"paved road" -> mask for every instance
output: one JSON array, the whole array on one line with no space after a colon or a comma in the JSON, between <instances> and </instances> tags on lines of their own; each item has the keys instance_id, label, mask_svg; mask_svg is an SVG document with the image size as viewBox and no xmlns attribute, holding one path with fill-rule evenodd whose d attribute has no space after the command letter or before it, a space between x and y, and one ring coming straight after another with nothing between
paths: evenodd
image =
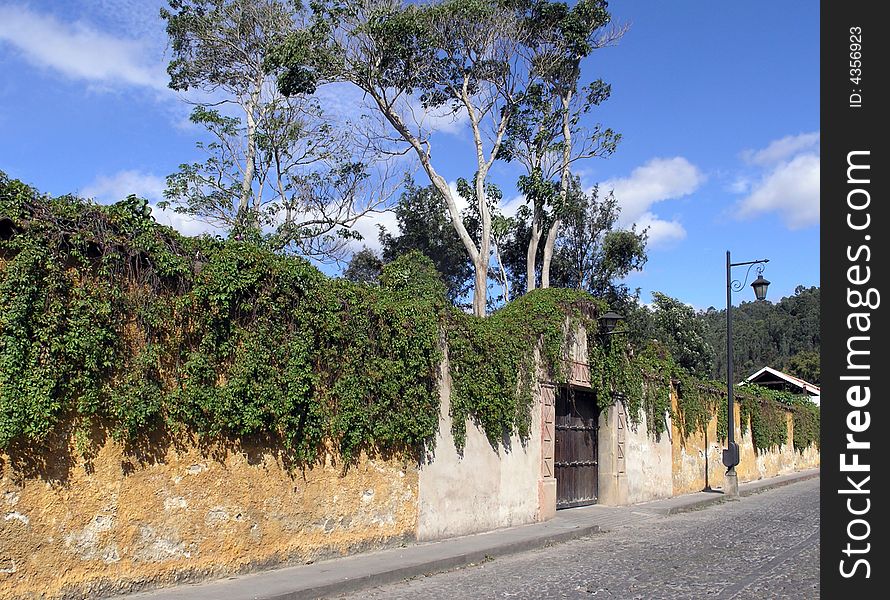
<instances>
[{"instance_id":1,"label":"paved road","mask_svg":"<svg viewBox=\"0 0 890 600\"><path fill-rule=\"evenodd\" d=\"M420 598L458 600L466 598L517 599L583 598L632 600L677 599L784 599L803 600L819 598L819 479L812 479L696 511L666 517L650 518L609 531L556 546L489 561L477 566L364 591L343 598L392 600Z\"/></svg>"}]
</instances>

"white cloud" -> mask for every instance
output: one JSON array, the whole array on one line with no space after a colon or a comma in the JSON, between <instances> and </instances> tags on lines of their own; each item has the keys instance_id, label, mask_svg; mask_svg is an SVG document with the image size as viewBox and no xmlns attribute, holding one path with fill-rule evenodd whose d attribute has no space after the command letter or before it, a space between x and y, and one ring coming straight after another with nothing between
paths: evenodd
<instances>
[{"instance_id":1,"label":"white cloud","mask_svg":"<svg viewBox=\"0 0 890 600\"><path fill-rule=\"evenodd\" d=\"M358 219L352 228L363 236L363 240L351 242L351 245L354 251L358 251L363 247L367 247L379 254L383 250L379 240L379 225L384 226L389 234L394 235L398 235L400 231L395 213L391 211L385 211L383 212L373 212L365 215Z\"/></svg>"},{"instance_id":2,"label":"white cloud","mask_svg":"<svg viewBox=\"0 0 890 600\"><path fill-rule=\"evenodd\" d=\"M211 226L189 216L177 213L171 209L162 209L157 206L158 202L163 199L163 192L165 188L165 180L161 177L132 170L118 172L111 176L99 176L90 184L80 191L80 195L108 204L117 202L124 199L131 194L147 199L151 205L152 215L158 223L172 227L184 235L195 236L204 233L217 233Z\"/></svg>"},{"instance_id":3,"label":"white cloud","mask_svg":"<svg viewBox=\"0 0 890 600\"><path fill-rule=\"evenodd\" d=\"M5 42L18 50L26 60L38 66L54 70L70 78L110 87L125 85L146 87L158 90L166 90L166 78L163 65L147 56L153 56L148 44L143 41L115 37L83 22L64 23L49 15L34 12L24 6L7 5L0 7L0 42Z\"/></svg>"},{"instance_id":4,"label":"white cloud","mask_svg":"<svg viewBox=\"0 0 890 600\"><path fill-rule=\"evenodd\" d=\"M163 199L163 192L165 188L165 181L162 177L133 170L125 170L110 176L101 175L80 191L80 195L110 204L124 199L130 194L134 194L154 202Z\"/></svg>"},{"instance_id":5,"label":"white cloud","mask_svg":"<svg viewBox=\"0 0 890 600\"><path fill-rule=\"evenodd\" d=\"M790 135L771 142L766 148L759 150L746 150L742 152L742 159L753 165L764 166L775 165L801 153L818 153L820 142L820 131L794 135Z\"/></svg>"},{"instance_id":6,"label":"white cloud","mask_svg":"<svg viewBox=\"0 0 890 600\"><path fill-rule=\"evenodd\" d=\"M749 178L742 176L738 176L732 183L727 186L727 189L731 192L735 194L742 194L748 192L751 187L751 182Z\"/></svg>"},{"instance_id":7,"label":"white cloud","mask_svg":"<svg viewBox=\"0 0 890 600\"><path fill-rule=\"evenodd\" d=\"M705 176L698 168L683 157L656 158L633 170L630 177L611 179L604 182L599 186L601 193L613 190L620 207L619 226L626 227L636 224L639 229L648 227L648 247L653 248L664 247L686 238L686 230L678 220L666 220L658 217L651 209L656 203L689 195L697 190L705 180Z\"/></svg>"},{"instance_id":8,"label":"white cloud","mask_svg":"<svg viewBox=\"0 0 890 600\"><path fill-rule=\"evenodd\" d=\"M501 206L501 213L506 217L514 217L520 208L525 205L527 201L525 195L520 194L509 200Z\"/></svg>"},{"instance_id":9,"label":"white cloud","mask_svg":"<svg viewBox=\"0 0 890 600\"><path fill-rule=\"evenodd\" d=\"M469 121L467 112L462 108L455 112L447 106L425 110L418 99L412 99L409 104L409 118L425 131L444 134L457 135L464 131Z\"/></svg>"},{"instance_id":10,"label":"white cloud","mask_svg":"<svg viewBox=\"0 0 890 600\"><path fill-rule=\"evenodd\" d=\"M659 218L651 212L646 212L637 221L638 229L648 228L647 248L661 248L669 246L674 243L685 239L687 233L685 229L679 221L675 220L670 221Z\"/></svg>"},{"instance_id":11,"label":"white cloud","mask_svg":"<svg viewBox=\"0 0 890 600\"><path fill-rule=\"evenodd\" d=\"M741 218L749 218L766 213L774 212L780 214L788 229L798 229L819 223L820 214L820 159L816 153L805 153L795 157L790 161L781 163L764 176L762 180L754 186L751 192L739 205L737 215Z\"/></svg>"}]
</instances>

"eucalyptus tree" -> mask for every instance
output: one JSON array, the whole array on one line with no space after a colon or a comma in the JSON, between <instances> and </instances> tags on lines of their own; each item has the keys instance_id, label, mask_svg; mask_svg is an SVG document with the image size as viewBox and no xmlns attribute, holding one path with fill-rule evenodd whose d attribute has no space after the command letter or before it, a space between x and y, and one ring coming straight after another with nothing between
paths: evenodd
<instances>
[{"instance_id":1,"label":"eucalyptus tree","mask_svg":"<svg viewBox=\"0 0 890 600\"><path fill-rule=\"evenodd\" d=\"M677 364L692 373L701 377L707 377L710 373L717 353L708 341L705 324L693 307L667 295L660 292L653 292L653 304L650 312L652 327L651 335L666 345Z\"/></svg>"},{"instance_id":2,"label":"eucalyptus tree","mask_svg":"<svg viewBox=\"0 0 890 600\"><path fill-rule=\"evenodd\" d=\"M301 27L305 12L299 0L169 0L169 7L161 10L173 55L168 67L171 89L189 93L192 122L206 129L210 140L196 144L206 155L206 161L180 165L179 170L168 177L164 204L237 236L268 236L278 246L321 259L338 258L351 238L358 237L351 228L359 217L374 209L382 199L368 192L369 174L364 164L364 153L337 123L326 117L316 100L306 95L284 96L265 66L271 52Z\"/></svg>"},{"instance_id":3,"label":"eucalyptus tree","mask_svg":"<svg viewBox=\"0 0 890 600\"><path fill-rule=\"evenodd\" d=\"M372 250L367 247L363 247L360 251L354 253L350 259L343 273L343 277L347 280L356 283L361 283L369 285L378 285L384 264L380 257Z\"/></svg>"},{"instance_id":4,"label":"eucalyptus tree","mask_svg":"<svg viewBox=\"0 0 890 600\"><path fill-rule=\"evenodd\" d=\"M285 94L297 94L314 90L319 83L350 82L362 90L372 113L378 116L385 129L371 137L392 147L388 151L413 153L446 206L452 224L474 268L473 310L476 315L485 315L491 244L492 216L485 200L486 181L503 143L519 94L527 83L529 71L522 50L526 34L521 2L498 0L442 0L429 4L405 4L399 0L317 1L313 24L307 31L294 34L278 55L276 63L282 70L278 83ZM471 134L470 151L477 164L473 183L481 227L480 237L475 241L461 219L458 197L442 174L442 162L433 158L431 112L465 123Z\"/></svg>"},{"instance_id":5,"label":"eucalyptus tree","mask_svg":"<svg viewBox=\"0 0 890 600\"><path fill-rule=\"evenodd\" d=\"M573 197L570 193L573 163L588 158L610 156L622 136L597 124L589 130L582 125L582 118L609 97L612 88L600 79L580 88L581 62L595 50L613 43L623 35L625 29L612 26L606 0L581 0L571 7L567 3L544 0L532 0L524 11L523 29L527 32L525 50L534 81L519 95L503 146L502 159L520 163L527 171L519 180L519 189L527 198L530 212L525 281L527 292L536 287L539 272L541 287L549 287L554 250L565 215L580 208L571 204ZM544 246L542 254L537 250L543 238ZM540 253L541 267L537 267Z\"/></svg>"}]
</instances>

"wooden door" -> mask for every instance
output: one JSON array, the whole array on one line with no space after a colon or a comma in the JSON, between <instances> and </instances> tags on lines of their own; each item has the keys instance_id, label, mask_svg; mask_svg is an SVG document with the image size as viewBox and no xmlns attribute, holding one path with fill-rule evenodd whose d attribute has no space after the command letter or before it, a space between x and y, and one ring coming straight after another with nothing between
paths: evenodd
<instances>
[{"instance_id":1,"label":"wooden door","mask_svg":"<svg viewBox=\"0 0 890 600\"><path fill-rule=\"evenodd\" d=\"M557 483L557 509L594 504L597 500L597 444L598 410L592 393L561 387L558 392L556 400L555 431L555 454L554 458L555 476Z\"/></svg>"}]
</instances>

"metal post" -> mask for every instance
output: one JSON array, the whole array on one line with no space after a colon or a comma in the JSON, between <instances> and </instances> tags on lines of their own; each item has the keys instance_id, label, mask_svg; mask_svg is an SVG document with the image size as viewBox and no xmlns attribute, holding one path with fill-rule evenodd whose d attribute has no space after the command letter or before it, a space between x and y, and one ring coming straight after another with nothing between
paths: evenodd
<instances>
[{"instance_id":1,"label":"metal post","mask_svg":"<svg viewBox=\"0 0 890 600\"><path fill-rule=\"evenodd\" d=\"M728 496L738 496L738 482L735 467L739 460L737 446L734 441L734 421L733 362L732 309L731 295L732 291L731 280L731 260L730 251L726 252L727 307L726 311L727 329L727 448L724 452L723 461L727 469L725 476L724 494Z\"/></svg>"},{"instance_id":2,"label":"metal post","mask_svg":"<svg viewBox=\"0 0 890 600\"><path fill-rule=\"evenodd\" d=\"M738 445L734 441L735 428L734 417L734 386L733 355L732 316L732 303L731 296L733 291L740 291L747 282L748 275L753 266L768 263L769 259L732 263L730 251L726 251L726 259L727 303L726 307L727 337L726 341L727 357L727 447L723 452L723 463L727 468L725 477L724 494L728 496L738 496L738 482L735 466L739 464L740 458ZM731 274L731 267L749 265L744 282L732 281ZM758 300L763 299L766 290L760 290L764 293L758 294ZM762 267L759 267L758 273L762 272ZM770 283L764 280L764 286Z\"/></svg>"}]
</instances>

